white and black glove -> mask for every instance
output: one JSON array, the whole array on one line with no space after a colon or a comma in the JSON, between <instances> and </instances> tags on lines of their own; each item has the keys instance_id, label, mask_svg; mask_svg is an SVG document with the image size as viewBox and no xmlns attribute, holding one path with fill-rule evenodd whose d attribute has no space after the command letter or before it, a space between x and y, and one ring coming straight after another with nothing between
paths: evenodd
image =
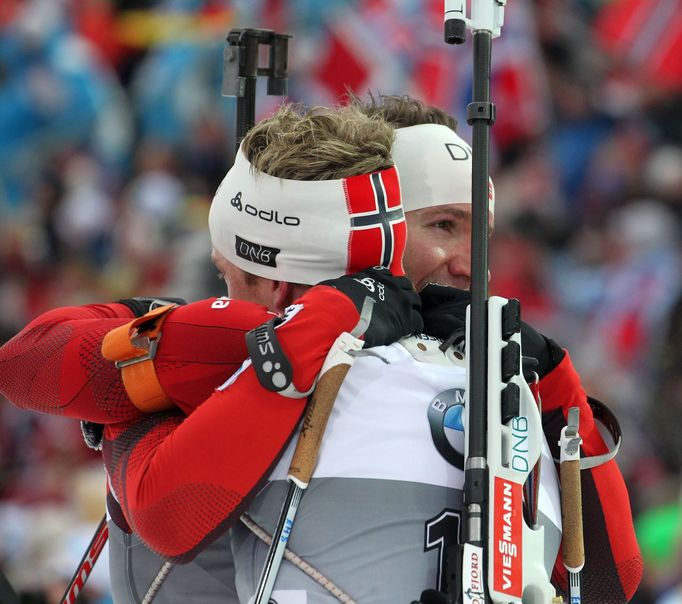
<instances>
[{"instance_id":1,"label":"white and black glove","mask_svg":"<svg viewBox=\"0 0 682 604\"><path fill-rule=\"evenodd\" d=\"M318 284L334 287L346 295L355 305L361 314L367 297L374 301L370 322L364 333L365 347L388 345L409 334L420 332L423 326L420 310L420 298L407 277L395 277L387 268L376 266L356 273L325 281Z\"/></svg>"}]
</instances>

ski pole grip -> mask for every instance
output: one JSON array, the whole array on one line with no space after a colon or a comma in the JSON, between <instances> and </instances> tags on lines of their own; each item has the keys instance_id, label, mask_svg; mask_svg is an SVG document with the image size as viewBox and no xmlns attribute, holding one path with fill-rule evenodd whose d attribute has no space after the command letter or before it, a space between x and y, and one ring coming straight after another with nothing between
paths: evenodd
<instances>
[{"instance_id":1,"label":"ski pole grip","mask_svg":"<svg viewBox=\"0 0 682 604\"><path fill-rule=\"evenodd\" d=\"M577 572L582 569L585 559L583 535L580 459L561 461L560 468L563 535L562 543L563 561L568 571Z\"/></svg>"},{"instance_id":2,"label":"ski pole grip","mask_svg":"<svg viewBox=\"0 0 682 604\"><path fill-rule=\"evenodd\" d=\"M313 393L304 417L301 430L289 469L289 478L303 488L307 487L314 470L323 435L338 392L351 365L346 363L342 363L333 366L321 375Z\"/></svg>"}]
</instances>

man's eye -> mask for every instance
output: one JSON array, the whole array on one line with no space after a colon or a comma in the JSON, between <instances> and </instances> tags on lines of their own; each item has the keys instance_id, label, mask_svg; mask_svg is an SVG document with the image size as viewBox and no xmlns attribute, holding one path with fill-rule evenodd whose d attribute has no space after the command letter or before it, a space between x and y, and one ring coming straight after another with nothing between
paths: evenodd
<instances>
[{"instance_id":1,"label":"man's eye","mask_svg":"<svg viewBox=\"0 0 682 604\"><path fill-rule=\"evenodd\" d=\"M432 224L434 228L452 231L456 226L454 222L449 220L442 220L444 221L439 221Z\"/></svg>"}]
</instances>

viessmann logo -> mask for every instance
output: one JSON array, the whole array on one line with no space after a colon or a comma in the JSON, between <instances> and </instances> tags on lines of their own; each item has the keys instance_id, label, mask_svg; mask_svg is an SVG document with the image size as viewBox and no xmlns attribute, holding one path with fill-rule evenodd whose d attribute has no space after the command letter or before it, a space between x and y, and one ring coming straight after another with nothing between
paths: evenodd
<instances>
[{"instance_id":1,"label":"viessmann logo","mask_svg":"<svg viewBox=\"0 0 682 604\"><path fill-rule=\"evenodd\" d=\"M494 578L494 589L503 593L520 598L523 586L522 575L522 485L495 476L493 513L495 514L493 531L494 553L493 551L495 573Z\"/></svg>"},{"instance_id":2,"label":"viessmann logo","mask_svg":"<svg viewBox=\"0 0 682 604\"><path fill-rule=\"evenodd\" d=\"M251 204L242 202L242 193L238 192L230 201L231 206L235 208L238 212L243 212L266 222L281 224L294 227L300 225L300 218L293 216L281 216L277 210L260 209Z\"/></svg>"}]
</instances>

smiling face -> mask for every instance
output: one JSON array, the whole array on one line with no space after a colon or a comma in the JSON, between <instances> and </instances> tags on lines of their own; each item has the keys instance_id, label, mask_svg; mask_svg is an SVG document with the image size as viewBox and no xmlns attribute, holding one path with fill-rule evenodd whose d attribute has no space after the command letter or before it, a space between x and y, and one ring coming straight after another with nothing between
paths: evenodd
<instances>
[{"instance_id":1,"label":"smiling face","mask_svg":"<svg viewBox=\"0 0 682 604\"><path fill-rule=\"evenodd\" d=\"M472 151L470 146L451 129L452 124L420 123L416 125L398 128L392 152L399 175L408 233L403 263L407 275L419 292L429 281L466 290L471 287L471 247ZM494 188L490 180L489 189L490 227L494 210Z\"/></svg>"},{"instance_id":2,"label":"smiling face","mask_svg":"<svg viewBox=\"0 0 682 604\"><path fill-rule=\"evenodd\" d=\"M471 284L471 204L461 203L423 208L407 212L405 216L408 228L407 244L403 263L407 275L419 292L429 281L468 290Z\"/></svg>"}]
</instances>

